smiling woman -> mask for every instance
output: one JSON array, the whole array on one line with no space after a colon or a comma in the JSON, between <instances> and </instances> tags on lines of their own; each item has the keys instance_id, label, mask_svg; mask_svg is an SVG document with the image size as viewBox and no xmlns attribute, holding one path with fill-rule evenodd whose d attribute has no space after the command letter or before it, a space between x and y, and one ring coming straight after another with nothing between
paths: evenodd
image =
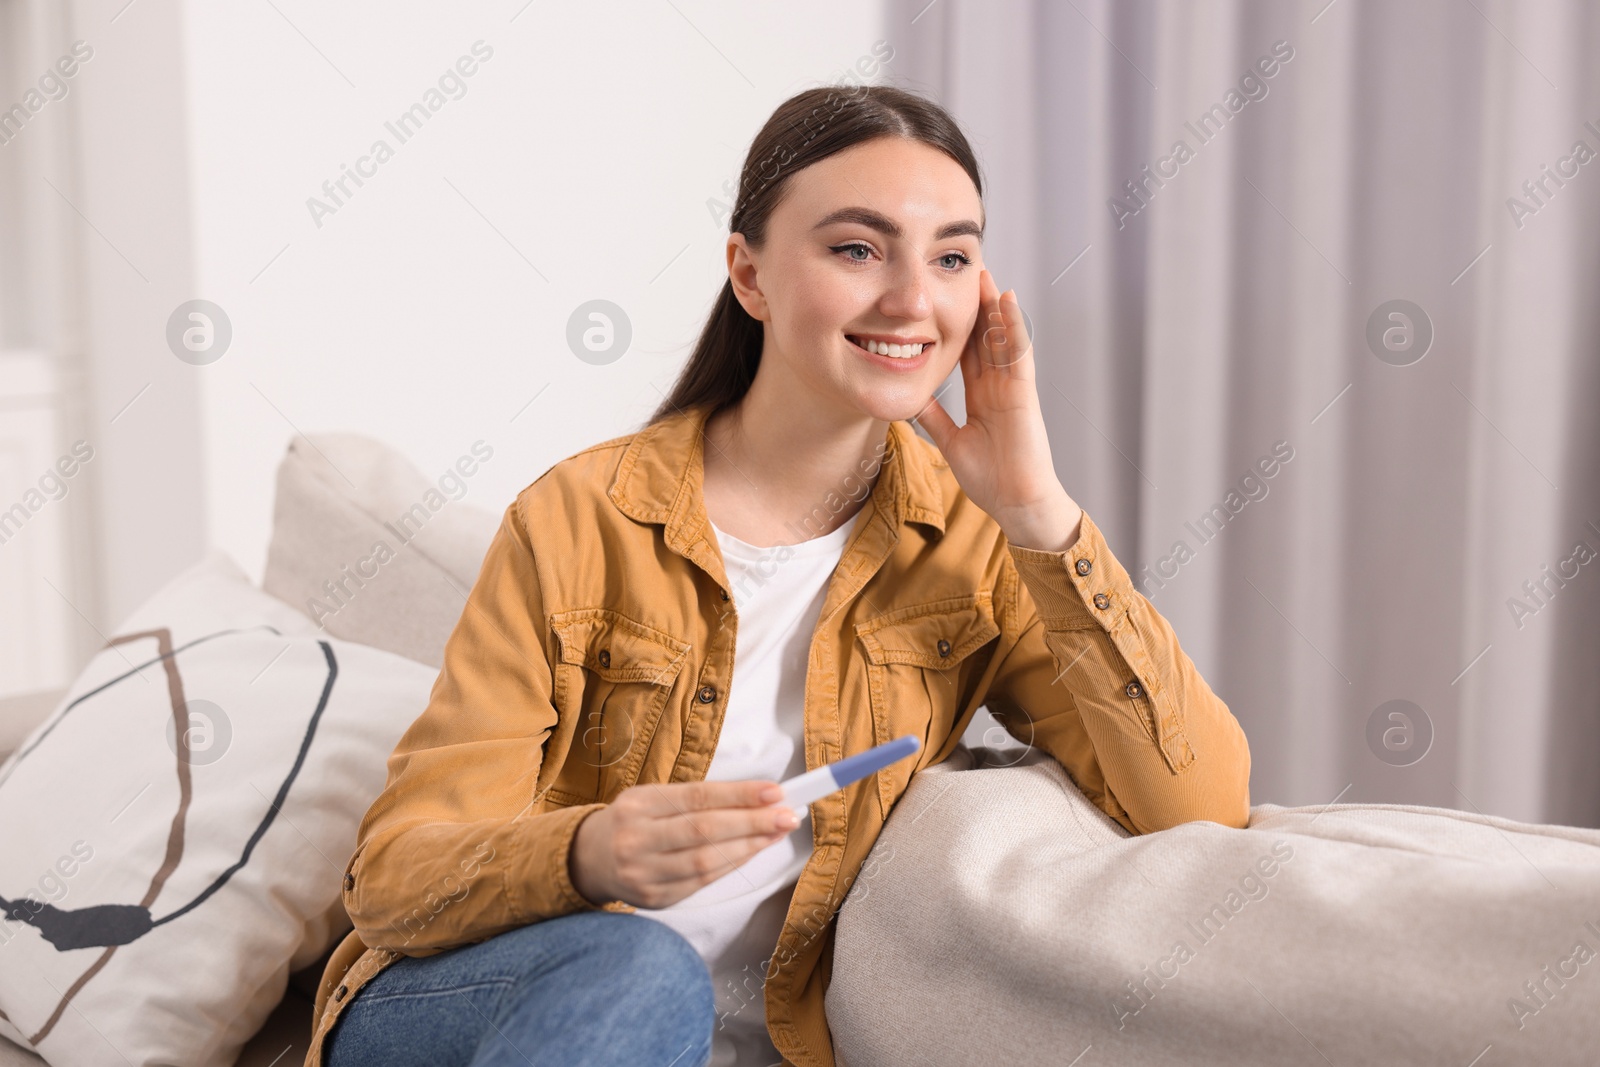
<instances>
[{"instance_id":1,"label":"smiling woman","mask_svg":"<svg viewBox=\"0 0 1600 1067\"><path fill-rule=\"evenodd\" d=\"M943 108L909 92L875 85L845 94L813 89L782 103L749 147L726 243L728 279L674 388L642 430L586 448L541 474L511 505L449 643L428 707L399 744L346 871L344 902L355 928L324 973L309 1067L364 1064L510 1064L537 1048L542 1062L737 1067L836 1063L825 1007L836 916L913 773L950 757L981 705L1017 738L1055 757L1089 799L1132 834L1202 819L1240 828L1248 818L1249 752L1241 729L1056 476L1035 384L1034 354L1015 293L1001 294L983 264L982 175L967 140ZM420 893L485 844L505 859L503 892L470 895L407 940L394 933ZM777 783L904 737L919 742L910 756L792 811ZM959 365L968 420L958 427L933 394Z\"/></svg>"},{"instance_id":2,"label":"smiling woman","mask_svg":"<svg viewBox=\"0 0 1600 1067\"><path fill-rule=\"evenodd\" d=\"M969 269L978 256L982 234L981 170L962 132L942 109L912 94L885 87L866 87L841 97L823 88L798 94L779 106L750 146L729 228L727 255L730 272L683 373L651 421L702 402L719 411L741 400L755 381L771 332L779 358L801 346L816 360L795 372L806 375L848 373L848 360L906 370L926 370L930 359L909 368L866 359L877 345L934 344L938 339L885 328L882 320L846 324L834 321L839 290L854 290L859 301L869 295L868 274L902 270L907 253L921 260L920 242L947 242L948 248L926 250L945 274L938 294L923 292L912 298L939 299L951 338L958 338L938 360L947 376L970 324L948 320L949 310L975 311L978 273ZM922 197L909 208L921 217L915 234L891 217L860 183L865 174L875 184L900 183L916 175ZM788 160L775 179L766 161ZM949 209L962 217L932 219L930 213ZM892 419L915 416L902 402ZM818 109L825 109L831 120L818 128ZM751 284L759 263L765 284ZM801 290L792 283L802 278L815 284ZM886 262L889 241L894 243L894 263Z\"/></svg>"}]
</instances>

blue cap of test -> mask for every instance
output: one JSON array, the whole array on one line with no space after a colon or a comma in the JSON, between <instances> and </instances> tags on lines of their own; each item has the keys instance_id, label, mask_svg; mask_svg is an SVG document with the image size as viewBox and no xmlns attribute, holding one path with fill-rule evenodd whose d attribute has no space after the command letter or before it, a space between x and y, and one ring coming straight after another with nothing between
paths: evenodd
<instances>
[{"instance_id":1,"label":"blue cap of test","mask_svg":"<svg viewBox=\"0 0 1600 1067\"><path fill-rule=\"evenodd\" d=\"M842 788L919 750L920 742L916 736L907 734L858 754L832 763L829 767L838 787Z\"/></svg>"},{"instance_id":2,"label":"blue cap of test","mask_svg":"<svg viewBox=\"0 0 1600 1067\"><path fill-rule=\"evenodd\" d=\"M922 745L918 737L908 734L854 755L801 774L780 784L783 791L783 802L797 808L805 806L918 751Z\"/></svg>"}]
</instances>

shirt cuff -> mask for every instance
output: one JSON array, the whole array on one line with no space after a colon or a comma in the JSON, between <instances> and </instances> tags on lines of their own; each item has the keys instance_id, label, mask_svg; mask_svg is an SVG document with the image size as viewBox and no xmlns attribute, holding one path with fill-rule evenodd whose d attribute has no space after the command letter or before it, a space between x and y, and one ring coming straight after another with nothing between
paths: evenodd
<instances>
[{"instance_id":1,"label":"shirt cuff","mask_svg":"<svg viewBox=\"0 0 1600 1067\"><path fill-rule=\"evenodd\" d=\"M1081 515L1079 537L1071 548L1057 552L1008 545L1019 575L1032 595L1042 620L1052 629L1076 629L1099 626L1109 632L1116 629L1135 591L1130 576L1110 551L1099 528L1085 510Z\"/></svg>"},{"instance_id":2,"label":"shirt cuff","mask_svg":"<svg viewBox=\"0 0 1600 1067\"><path fill-rule=\"evenodd\" d=\"M1017 570L1032 597L1047 632L1100 628L1125 662L1126 676L1121 679L1124 693L1138 706L1150 706L1156 742L1171 773L1178 773L1194 762L1195 754L1186 737L1177 698L1178 678L1166 678L1158 668L1145 635L1165 631L1168 627L1134 585L1130 576L1112 552L1099 528L1086 511L1082 513L1079 539L1067 550L1054 552L1007 545Z\"/></svg>"},{"instance_id":3,"label":"shirt cuff","mask_svg":"<svg viewBox=\"0 0 1600 1067\"><path fill-rule=\"evenodd\" d=\"M624 913L636 911L635 907L621 900L593 904L580 894L570 880L569 857L574 837L584 817L608 805L602 802L561 808L518 820L523 830L517 837L516 856L506 870L504 890L506 901L514 918L523 925L575 912L604 910Z\"/></svg>"}]
</instances>

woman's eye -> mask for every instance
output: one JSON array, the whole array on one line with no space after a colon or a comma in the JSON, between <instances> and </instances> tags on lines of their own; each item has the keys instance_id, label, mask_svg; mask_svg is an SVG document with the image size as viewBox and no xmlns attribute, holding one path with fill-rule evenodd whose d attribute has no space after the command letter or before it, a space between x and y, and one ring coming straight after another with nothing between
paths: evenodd
<instances>
[{"instance_id":1,"label":"woman's eye","mask_svg":"<svg viewBox=\"0 0 1600 1067\"><path fill-rule=\"evenodd\" d=\"M958 270L970 264L970 258L964 254L959 252L948 252L939 257L940 263L950 270ZM947 264L945 261L953 259L956 260L956 264Z\"/></svg>"},{"instance_id":2,"label":"woman's eye","mask_svg":"<svg viewBox=\"0 0 1600 1067\"><path fill-rule=\"evenodd\" d=\"M844 253L847 259L859 263L865 263L872 253L870 247L864 244L851 243L830 248L836 253ZM864 254L860 257L851 254L858 251Z\"/></svg>"}]
</instances>

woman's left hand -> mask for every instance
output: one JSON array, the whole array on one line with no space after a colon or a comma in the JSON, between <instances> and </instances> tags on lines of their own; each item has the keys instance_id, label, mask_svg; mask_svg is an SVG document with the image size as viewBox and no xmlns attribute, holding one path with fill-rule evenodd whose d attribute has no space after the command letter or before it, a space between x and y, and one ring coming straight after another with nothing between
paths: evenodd
<instances>
[{"instance_id":1,"label":"woman's left hand","mask_svg":"<svg viewBox=\"0 0 1600 1067\"><path fill-rule=\"evenodd\" d=\"M996 521L1012 545L1049 551L1065 551L1078 539L1082 511L1066 492L1055 472L1036 386L1034 352L1014 290L1000 294L988 270L980 270L980 312L960 358L966 404L966 424L958 426L936 398L916 418L946 458L963 491Z\"/></svg>"}]
</instances>

